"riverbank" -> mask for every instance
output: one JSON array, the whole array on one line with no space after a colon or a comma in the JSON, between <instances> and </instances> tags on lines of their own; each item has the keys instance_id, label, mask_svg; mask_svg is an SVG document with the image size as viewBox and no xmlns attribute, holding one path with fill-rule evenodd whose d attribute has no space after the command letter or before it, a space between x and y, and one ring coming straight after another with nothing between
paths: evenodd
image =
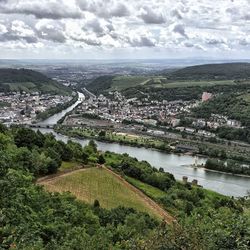
<instances>
[{"instance_id":1,"label":"riverbank","mask_svg":"<svg viewBox=\"0 0 250 250\"><path fill-rule=\"evenodd\" d=\"M196 168L200 169L204 169L203 170L211 172L224 174L234 176L248 178L250 178L250 175L236 174L233 173L220 171L207 168L200 166L196 167L198 168L192 167L194 169L198 169Z\"/></svg>"},{"instance_id":2,"label":"riverbank","mask_svg":"<svg viewBox=\"0 0 250 250\"><path fill-rule=\"evenodd\" d=\"M182 180L183 176L187 176L190 181L194 179L198 180L198 183L205 188L225 195L230 196L238 197L247 195L247 192L250 188L249 182L249 178L241 177L220 173L205 171L199 168L195 170L190 167L197 159L193 156L181 154L165 153L158 150L148 148L140 147L141 148L124 145L116 143L102 142L95 140L99 150L104 152L108 151L120 154L127 154L132 157L136 158L140 161L146 161L159 170L161 168L168 172L173 174L177 180ZM39 130L43 133L52 133L57 140L60 140L66 143L69 139L84 146L88 144L89 139L79 139L65 135L60 134L51 129L43 128ZM198 158L197 165L205 164L206 159L202 158Z\"/></svg>"},{"instance_id":3,"label":"riverbank","mask_svg":"<svg viewBox=\"0 0 250 250\"><path fill-rule=\"evenodd\" d=\"M75 103L76 103L79 97L79 95L77 94L68 102L63 104L59 104L55 107L40 113L37 116L37 122L41 122L58 113L68 108L74 104Z\"/></svg>"},{"instance_id":4,"label":"riverbank","mask_svg":"<svg viewBox=\"0 0 250 250\"><path fill-rule=\"evenodd\" d=\"M169 144L168 146L168 142L150 137L148 136L143 136L132 134L100 130L99 130L92 128L77 128L77 129L66 127L61 126L57 126L54 130L58 133L69 136L70 137L74 137L80 139L91 139L96 140L101 142L114 143L118 143L122 145L124 145L141 148L142 147L150 149L155 149L165 153L179 153L170 148Z\"/></svg>"},{"instance_id":5,"label":"riverbank","mask_svg":"<svg viewBox=\"0 0 250 250\"><path fill-rule=\"evenodd\" d=\"M175 147L171 146L170 142L165 140L161 140L157 138L148 136L144 136L136 134L132 134L117 132L106 130L102 130L94 128L73 128L65 127L61 126L56 128L55 131L68 136L73 137L80 139L91 139L103 142L112 143L118 143L122 145L126 145L139 148L143 147L149 149L153 149L158 150L162 152L167 153L184 154L181 151L176 149ZM210 154L207 155L196 152L186 152L192 156L203 157L210 157ZM227 174L233 174L236 176L250 176L245 174L239 174L228 171L218 171ZM224 160L230 160L230 158L224 158ZM211 168L203 168L209 170Z\"/></svg>"}]
</instances>

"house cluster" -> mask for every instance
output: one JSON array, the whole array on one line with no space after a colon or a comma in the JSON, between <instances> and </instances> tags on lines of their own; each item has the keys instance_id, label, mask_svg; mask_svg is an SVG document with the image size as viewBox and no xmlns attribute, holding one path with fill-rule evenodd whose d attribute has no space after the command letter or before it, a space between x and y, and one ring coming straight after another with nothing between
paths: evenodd
<instances>
[{"instance_id":1,"label":"house cluster","mask_svg":"<svg viewBox=\"0 0 250 250\"><path fill-rule=\"evenodd\" d=\"M7 94L0 92L0 102L1 106L0 113L0 122L1 122L7 125L15 123L24 124L29 124L36 121L36 117L38 113L43 112L51 108L55 107L59 104L62 104L71 100L72 97L66 96L55 95L47 94L41 94L37 92L31 93L26 93L15 92Z\"/></svg>"},{"instance_id":2,"label":"house cluster","mask_svg":"<svg viewBox=\"0 0 250 250\"><path fill-rule=\"evenodd\" d=\"M190 112L190 109L197 103L190 101L174 101L170 102L166 101L153 101L146 99L142 101L137 99L138 98L127 99L118 92L116 91L109 93L110 98L103 95L99 95L98 97L92 97L85 100L82 104L78 106L75 112L79 114L84 113L91 114L100 117L101 119L108 120L115 123L121 123L125 120L129 122L135 122L140 124L149 125L156 125L160 122L171 125L176 125L179 123L179 119L175 118L178 114L185 112Z\"/></svg>"},{"instance_id":3,"label":"house cluster","mask_svg":"<svg viewBox=\"0 0 250 250\"><path fill-rule=\"evenodd\" d=\"M241 122L240 122L236 120L230 119L226 116L221 115L217 114L212 114L209 119L196 119L192 124L193 126L199 128L203 128L207 127L208 128L212 128L216 129L219 127L225 126L235 128L243 128Z\"/></svg>"}]
</instances>

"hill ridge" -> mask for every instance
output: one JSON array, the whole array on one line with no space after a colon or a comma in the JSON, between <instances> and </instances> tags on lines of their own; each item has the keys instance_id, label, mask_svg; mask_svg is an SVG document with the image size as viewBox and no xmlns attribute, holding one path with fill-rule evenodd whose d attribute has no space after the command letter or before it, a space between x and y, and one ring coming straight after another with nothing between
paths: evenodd
<instances>
[{"instance_id":1,"label":"hill ridge","mask_svg":"<svg viewBox=\"0 0 250 250\"><path fill-rule=\"evenodd\" d=\"M22 91L29 92L53 93L56 94L64 94L62 95L70 94L71 92L70 88L67 87L39 72L34 70L22 68L17 69L13 68L0 68L0 92Z\"/></svg>"},{"instance_id":2,"label":"hill ridge","mask_svg":"<svg viewBox=\"0 0 250 250\"><path fill-rule=\"evenodd\" d=\"M222 79L220 80L227 79L225 80L234 79L246 79L250 78L250 63L244 62L236 62L232 63L226 63L206 64L190 66L180 69L170 73L165 73L166 76L171 79L181 79L185 80L192 79Z\"/></svg>"}]
</instances>

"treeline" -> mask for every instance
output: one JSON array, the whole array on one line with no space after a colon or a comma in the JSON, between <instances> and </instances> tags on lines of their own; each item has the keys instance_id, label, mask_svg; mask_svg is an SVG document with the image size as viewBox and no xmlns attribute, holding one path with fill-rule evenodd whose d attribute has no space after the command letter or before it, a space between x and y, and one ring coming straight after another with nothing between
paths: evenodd
<instances>
[{"instance_id":1,"label":"treeline","mask_svg":"<svg viewBox=\"0 0 250 250\"><path fill-rule=\"evenodd\" d=\"M182 80L209 80L213 79L217 80L240 79L245 79L250 78L250 64L248 63L224 63L220 64L208 64L192 66L183 68L170 73L165 74L169 79Z\"/></svg>"},{"instance_id":2,"label":"treeline","mask_svg":"<svg viewBox=\"0 0 250 250\"><path fill-rule=\"evenodd\" d=\"M61 165L62 161L70 161L75 160L83 163L87 163L89 154L97 151L96 147L91 144L83 149L80 144L70 141L66 143L61 141L57 141L52 134L43 134L39 131L36 132L27 128L23 128L13 127L10 131L6 130L6 132L1 134L1 160L0 158L1 166L1 174L5 173L10 168L25 171L31 173L35 176L42 176L48 174L56 173L58 169Z\"/></svg>"},{"instance_id":3,"label":"treeline","mask_svg":"<svg viewBox=\"0 0 250 250\"><path fill-rule=\"evenodd\" d=\"M221 127L216 130L216 131L219 137L222 138L229 140L243 141L244 142L250 143L250 128L237 128L225 127Z\"/></svg>"},{"instance_id":4,"label":"treeline","mask_svg":"<svg viewBox=\"0 0 250 250\"><path fill-rule=\"evenodd\" d=\"M161 87L156 88L152 85L153 86L138 86L131 88L126 89L121 92L128 98L132 98L136 97L139 99L148 98L151 100L156 100L161 101L165 100L170 101L180 100L187 101L201 99L203 92L209 92L215 95L219 93L229 94L241 91L242 92L249 90L249 84L239 83L238 84L224 85L219 85L221 84L210 86L205 85L203 86L191 86L185 87L185 86L173 88L159 88Z\"/></svg>"},{"instance_id":5,"label":"treeline","mask_svg":"<svg viewBox=\"0 0 250 250\"><path fill-rule=\"evenodd\" d=\"M250 169L249 165L245 165L239 162L231 160L224 161L216 159L209 159L206 161L205 168L223 172L237 174L250 175Z\"/></svg>"},{"instance_id":6,"label":"treeline","mask_svg":"<svg viewBox=\"0 0 250 250\"><path fill-rule=\"evenodd\" d=\"M119 172L130 177L132 177L143 182L158 188L164 191L167 191L170 187L174 185L176 181L173 175L169 173L164 172L152 167L148 162L144 161L139 161L135 158L130 157L128 154L123 154L120 160L116 161L111 161L110 165L114 169ZM103 156L108 158L113 155L119 158L119 156L113 153L107 152Z\"/></svg>"}]
</instances>

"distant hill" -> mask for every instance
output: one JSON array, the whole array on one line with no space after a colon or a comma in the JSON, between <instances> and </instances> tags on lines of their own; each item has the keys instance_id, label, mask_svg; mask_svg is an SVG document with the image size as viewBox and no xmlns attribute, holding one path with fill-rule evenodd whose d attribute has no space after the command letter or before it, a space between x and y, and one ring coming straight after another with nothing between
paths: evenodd
<instances>
[{"instance_id":1,"label":"distant hill","mask_svg":"<svg viewBox=\"0 0 250 250\"><path fill-rule=\"evenodd\" d=\"M165 72L165 74L169 79L178 80L208 80L215 79L219 80L242 79L249 79L250 77L250 63L225 63L221 64L208 64L202 65L192 66L177 70L171 73L169 73Z\"/></svg>"},{"instance_id":2,"label":"distant hill","mask_svg":"<svg viewBox=\"0 0 250 250\"><path fill-rule=\"evenodd\" d=\"M0 68L0 92L20 91L31 92L35 92L37 91L43 93L49 93L66 95L71 93L71 89L49 78L43 74L39 72L33 70L25 69Z\"/></svg>"},{"instance_id":3,"label":"distant hill","mask_svg":"<svg viewBox=\"0 0 250 250\"><path fill-rule=\"evenodd\" d=\"M104 91L110 88L111 88L113 82L114 76L103 75L105 76L101 76L95 79L90 83L88 84L87 88L89 91L94 93L98 95L99 94L100 94Z\"/></svg>"},{"instance_id":4,"label":"distant hill","mask_svg":"<svg viewBox=\"0 0 250 250\"><path fill-rule=\"evenodd\" d=\"M105 91L122 91L129 88L142 85L146 83L147 81L151 79L151 77L147 76L131 76L127 75L121 76L109 76L105 75L99 77L95 79L87 85L87 89L92 92L98 95L99 94L103 93Z\"/></svg>"}]
</instances>

